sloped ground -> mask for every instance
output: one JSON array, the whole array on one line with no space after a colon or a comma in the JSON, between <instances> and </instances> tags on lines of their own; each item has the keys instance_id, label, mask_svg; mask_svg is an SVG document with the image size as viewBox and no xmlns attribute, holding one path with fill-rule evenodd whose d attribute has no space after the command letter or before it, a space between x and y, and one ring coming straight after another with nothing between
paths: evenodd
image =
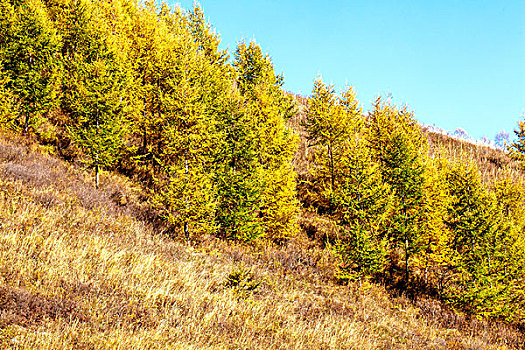
<instances>
[{"instance_id":1,"label":"sloped ground","mask_svg":"<svg viewBox=\"0 0 525 350\"><path fill-rule=\"evenodd\" d=\"M522 334L513 327L467 319L445 310L438 302L425 299L413 302L401 297L392 298L382 286L339 286L331 280L331 256L302 235L284 247L261 246L249 247L204 237L192 248L161 233L161 226L150 224L151 212L141 201L140 189L116 176L104 176L101 190L94 190L88 173L39 152L33 147L0 138L0 348L13 349L508 349L525 347ZM306 215L301 220L311 222L316 221Z\"/></svg>"}]
</instances>

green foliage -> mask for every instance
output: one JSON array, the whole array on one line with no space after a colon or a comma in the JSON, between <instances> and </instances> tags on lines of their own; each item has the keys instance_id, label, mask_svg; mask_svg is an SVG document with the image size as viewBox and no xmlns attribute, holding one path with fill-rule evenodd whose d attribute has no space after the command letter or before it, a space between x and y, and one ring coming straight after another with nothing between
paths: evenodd
<instances>
[{"instance_id":1,"label":"green foliage","mask_svg":"<svg viewBox=\"0 0 525 350\"><path fill-rule=\"evenodd\" d=\"M200 172L196 171L191 167L178 166L174 164L169 166L165 169L166 173L166 179L158 180L159 187L154 195L153 200L161 210L161 217L165 219L169 224L175 227L184 227L185 231L185 238L189 241L191 235L196 236L206 232L211 233L216 231L213 220L215 211L214 189L209 176Z\"/></svg>"},{"instance_id":2,"label":"green foliage","mask_svg":"<svg viewBox=\"0 0 525 350\"><path fill-rule=\"evenodd\" d=\"M453 255L451 252L451 233L446 227L443 221L446 215L447 207L450 200L446 176L446 172L449 164L438 156L436 159L427 158L425 163L426 173L424 187L425 198L421 213L424 221L421 228L422 234L419 239L420 243L420 254L414 256L413 266L419 277L425 284L430 285L434 284L438 290L442 290L442 284L446 278L446 267L450 264L450 260Z\"/></svg>"},{"instance_id":3,"label":"green foliage","mask_svg":"<svg viewBox=\"0 0 525 350\"><path fill-rule=\"evenodd\" d=\"M516 140L510 144L508 148L510 157L518 161L523 165L525 160L525 121L521 121L518 123L518 127L514 132L516 136Z\"/></svg>"},{"instance_id":4,"label":"green foliage","mask_svg":"<svg viewBox=\"0 0 525 350\"><path fill-rule=\"evenodd\" d=\"M72 113L73 123L68 129L72 139L88 151L90 158L89 165L95 168L96 174L96 186L99 186L99 168L110 168L119 160L124 144L126 129L126 121L123 114L122 94L124 87L117 71L107 62L100 60L92 63L81 62L79 68L79 81L74 90L70 90L71 98L71 103L69 107Z\"/></svg>"},{"instance_id":5,"label":"green foliage","mask_svg":"<svg viewBox=\"0 0 525 350\"><path fill-rule=\"evenodd\" d=\"M26 0L17 2L15 6L5 3L1 6L2 14L2 25L10 27L0 39L2 50L2 70L8 77L6 86L16 99L21 109L20 113L23 117L24 121L18 121L18 125L28 132L31 126L34 130L41 121L42 115L56 105L58 100L57 96L60 66L56 56L61 44L60 38L52 24L45 7L39 0Z\"/></svg>"},{"instance_id":6,"label":"green foliage","mask_svg":"<svg viewBox=\"0 0 525 350\"><path fill-rule=\"evenodd\" d=\"M405 281L409 283L410 267L410 258L420 253L422 246L423 228L426 221L425 214L425 176L424 157L426 153L426 141L422 136L420 128L411 112L407 108L399 109L389 103L384 103L378 98L369 117L370 128L369 141L376 161L380 163L384 181L390 185L394 194L394 209L391 221L391 235L398 248L404 251Z\"/></svg>"},{"instance_id":7,"label":"green foliage","mask_svg":"<svg viewBox=\"0 0 525 350\"><path fill-rule=\"evenodd\" d=\"M254 274L251 270L245 268L241 267L233 268L231 272L228 275L225 280L225 287L233 290L234 294L243 299L245 299L255 292L258 288L262 282L256 280Z\"/></svg>"},{"instance_id":8,"label":"green foliage","mask_svg":"<svg viewBox=\"0 0 525 350\"><path fill-rule=\"evenodd\" d=\"M292 166L292 162L297 146L297 138L286 125L286 121L294 112L293 99L282 91L283 77L275 75L273 65L269 57L263 54L261 48L252 42L247 46L243 41L237 48L233 65L236 70L239 89L247 104L247 111L253 120L254 136L254 146L257 150L257 158L260 175L264 180L260 184L260 214L265 237L276 242L280 242L294 236L297 232L297 216L299 209L296 194L296 181Z\"/></svg>"},{"instance_id":9,"label":"green foliage","mask_svg":"<svg viewBox=\"0 0 525 350\"><path fill-rule=\"evenodd\" d=\"M203 51L205 56L209 59L212 64L219 65L223 65L228 58L227 52L219 49L220 40L217 34L213 31L211 27L205 20L204 13L200 6L195 6L187 15L189 24L189 28L192 36L198 45L198 50Z\"/></svg>"},{"instance_id":10,"label":"green foliage","mask_svg":"<svg viewBox=\"0 0 525 350\"><path fill-rule=\"evenodd\" d=\"M316 165L313 174L318 180L321 186L319 189L320 193L318 197L313 199L317 203L319 207L329 212L333 211L327 201L331 196L331 192L336 191L343 177L345 160L348 154L348 142L353 131L351 119L354 118L361 113L357 106L345 112L345 106L340 103L332 86L326 86L319 77L315 81L312 96L309 102L305 126L308 132L308 138L312 146L316 147L315 153L316 161Z\"/></svg>"},{"instance_id":11,"label":"green foliage","mask_svg":"<svg viewBox=\"0 0 525 350\"><path fill-rule=\"evenodd\" d=\"M16 120L17 114L17 109L14 105L14 97L12 93L6 88L8 77L2 75L0 70L0 125L5 128L13 125L13 121Z\"/></svg>"},{"instance_id":12,"label":"green foliage","mask_svg":"<svg viewBox=\"0 0 525 350\"><path fill-rule=\"evenodd\" d=\"M454 164L447 175L451 200L445 222L453 234L452 248L454 252L453 277L451 285L445 294L455 303L476 313L492 317L501 317L516 320L523 319L524 313L523 295L521 291L523 274L523 239L521 230L517 230L511 214L511 208L516 206L520 200L520 191L513 193L518 188L507 179L503 179L496 184L496 193L490 193L481 183L479 171L473 164Z\"/></svg>"},{"instance_id":13,"label":"green foliage","mask_svg":"<svg viewBox=\"0 0 525 350\"><path fill-rule=\"evenodd\" d=\"M207 61L196 55L197 49L189 34L185 41L180 40L178 49L171 52L174 58L169 77L163 88L165 92L161 100L163 118L158 143L162 145L154 155L161 168L161 173L157 178L157 189L156 200L164 207L164 215L170 223L183 225L186 239L190 238L189 224L193 226L195 233L214 232L215 189L212 182L213 177L210 163L213 158L212 144L216 138L214 119L207 119L206 107L201 98L206 87L214 84L204 73L207 68Z\"/></svg>"},{"instance_id":14,"label":"green foliage","mask_svg":"<svg viewBox=\"0 0 525 350\"><path fill-rule=\"evenodd\" d=\"M314 200L321 210L326 210L339 228L339 235L330 247L341 262L337 274L340 279L360 279L381 272L385 267L388 248L387 234L391 200L390 187L383 182L378 163L374 161L365 137L367 129L352 88L347 89L341 97L337 97L332 87L328 87L318 78L314 84L313 96L310 102L305 125L309 133L309 138L315 147L316 165L312 172L317 190Z\"/></svg>"},{"instance_id":15,"label":"green foliage","mask_svg":"<svg viewBox=\"0 0 525 350\"><path fill-rule=\"evenodd\" d=\"M350 156L347 177L339 190L334 193L333 202L335 208L335 215L341 232L333 246L333 250L341 261L340 271L339 275L349 278L359 278L370 276L383 271L387 261L386 256L388 252L388 217L391 212L391 197L389 187L382 180L377 165L371 163L371 159L362 150L357 150Z\"/></svg>"},{"instance_id":16,"label":"green foliage","mask_svg":"<svg viewBox=\"0 0 525 350\"><path fill-rule=\"evenodd\" d=\"M219 231L224 237L250 242L264 234L259 215L261 193L263 188L261 168L257 158L256 139L254 121L242 108L240 97L232 96L227 110L220 117L217 127L220 137L220 142L216 154L216 161L217 167L214 180L217 186L217 222L219 226Z\"/></svg>"}]
</instances>

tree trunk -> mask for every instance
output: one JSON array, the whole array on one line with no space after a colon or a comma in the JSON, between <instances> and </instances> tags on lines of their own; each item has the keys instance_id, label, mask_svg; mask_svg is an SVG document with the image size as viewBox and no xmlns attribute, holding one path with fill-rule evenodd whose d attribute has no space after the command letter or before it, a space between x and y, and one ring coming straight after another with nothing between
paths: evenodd
<instances>
[{"instance_id":1,"label":"tree trunk","mask_svg":"<svg viewBox=\"0 0 525 350\"><path fill-rule=\"evenodd\" d=\"M24 129L24 133L27 134L28 134L28 130L29 118L29 112L26 112L25 114Z\"/></svg>"},{"instance_id":2,"label":"tree trunk","mask_svg":"<svg viewBox=\"0 0 525 350\"><path fill-rule=\"evenodd\" d=\"M142 149L142 153L145 154L146 154L147 146L147 136L146 117L147 113L146 108L146 97L144 94L143 99L144 108L143 113L143 132Z\"/></svg>"},{"instance_id":3,"label":"tree trunk","mask_svg":"<svg viewBox=\"0 0 525 350\"><path fill-rule=\"evenodd\" d=\"M409 243L407 237L405 240L405 278L408 285L409 279L409 251L408 253L409 247Z\"/></svg>"},{"instance_id":4,"label":"tree trunk","mask_svg":"<svg viewBox=\"0 0 525 350\"><path fill-rule=\"evenodd\" d=\"M98 154L96 155L95 168L95 183L97 190L99 187L99 169Z\"/></svg>"},{"instance_id":5,"label":"tree trunk","mask_svg":"<svg viewBox=\"0 0 525 350\"><path fill-rule=\"evenodd\" d=\"M98 149L95 153L95 185L98 190L99 187L99 154ZM98 103L97 101L96 118L96 129L97 141L98 143L99 125L99 120L98 107Z\"/></svg>"},{"instance_id":6,"label":"tree trunk","mask_svg":"<svg viewBox=\"0 0 525 350\"><path fill-rule=\"evenodd\" d=\"M407 219L407 211L406 206L405 197L403 194L402 200L403 206L404 226L405 249L405 278L407 285L409 281L409 242L408 238Z\"/></svg>"},{"instance_id":7,"label":"tree trunk","mask_svg":"<svg viewBox=\"0 0 525 350\"><path fill-rule=\"evenodd\" d=\"M190 245L190 236L187 218L184 224L184 233L186 240L187 244ZM185 168L186 180L188 183L189 179L189 168L188 163L187 150L185 150ZM186 194L185 198L186 206L186 210L190 209L189 208L189 202L187 194Z\"/></svg>"}]
</instances>

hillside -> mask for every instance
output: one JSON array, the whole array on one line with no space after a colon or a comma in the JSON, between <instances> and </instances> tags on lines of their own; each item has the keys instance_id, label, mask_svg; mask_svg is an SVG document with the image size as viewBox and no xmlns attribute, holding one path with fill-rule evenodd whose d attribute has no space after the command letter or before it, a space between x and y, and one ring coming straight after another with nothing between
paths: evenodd
<instances>
[{"instance_id":1,"label":"hillside","mask_svg":"<svg viewBox=\"0 0 525 350\"><path fill-rule=\"evenodd\" d=\"M271 58L256 41L240 41L231 52L220 49L220 38L198 5L188 10L153 1L118 0L21 0L0 2L0 348L98 348L355 349L397 348L458 349L524 348L525 296L525 179L518 160L525 161L525 122L519 122L518 141L511 146L513 160L501 151L444 135L421 126L414 111L379 95L368 110L363 109L352 85L341 91L317 77L310 93L307 99L284 91L284 77L276 73Z\"/></svg>"},{"instance_id":2,"label":"hillside","mask_svg":"<svg viewBox=\"0 0 525 350\"><path fill-rule=\"evenodd\" d=\"M452 312L438 302L424 297L414 301L390 294L383 286L373 284L341 286L332 279L331 256L302 234L283 247L263 245L256 247L227 242L206 236L195 249L164 235L160 226L151 223L147 208L131 203L140 203L140 190L121 177L104 174L104 186L97 190L92 187L90 174L51 155L40 153L46 149L20 140L1 137L0 145L0 348L12 349L298 349L518 349L524 346L522 333L510 326L470 319Z\"/></svg>"}]
</instances>

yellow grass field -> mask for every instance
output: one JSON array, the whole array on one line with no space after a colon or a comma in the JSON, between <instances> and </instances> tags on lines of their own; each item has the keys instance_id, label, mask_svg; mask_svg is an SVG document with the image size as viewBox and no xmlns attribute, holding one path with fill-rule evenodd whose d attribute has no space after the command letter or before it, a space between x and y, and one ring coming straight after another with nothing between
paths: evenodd
<instances>
[{"instance_id":1,"label":"yellow grass field","mask_svg":"<svg viewBox=\"0 0 525 350\"><path fill-rule=\"evenodd\" d=\"M177 238L170 238L162 227L150 219L152 215L146 205L141 203L141 190L117 175L104 174L100 190L93 189L91 174L41 152L41 148L1 137L0 142L0 349L521 349L525 348L524 335L514 327L459 316L438 302L427 298L412 301L403 296L394 296L381 285L369 284L344 286L336 283L332 276L333 261L329 253L302 234L284 246L246 246L205 236L190 247ZM301 220L313 220L304 214Z\"/></svg>"}]
</instances>

